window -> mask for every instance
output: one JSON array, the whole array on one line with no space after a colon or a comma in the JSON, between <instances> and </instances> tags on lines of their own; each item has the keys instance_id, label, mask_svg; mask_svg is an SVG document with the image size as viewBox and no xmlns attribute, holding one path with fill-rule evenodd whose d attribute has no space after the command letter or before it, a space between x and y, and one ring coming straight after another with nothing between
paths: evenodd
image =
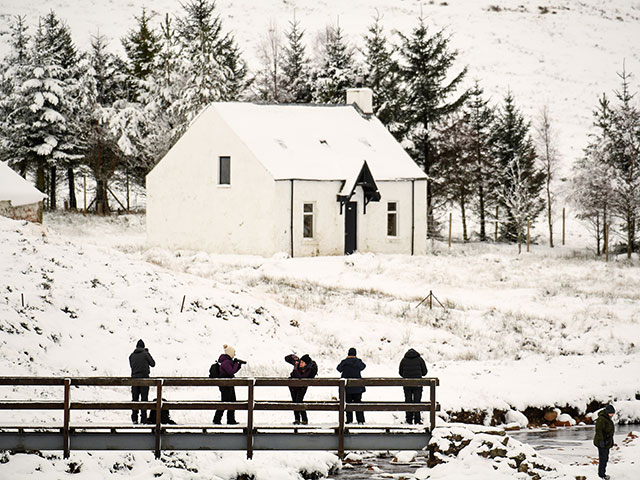
<instances>
[{"instance_id":1,"label":"window","mask_svg":"<svg viewBox=\"0 0 640 480\"><path fill-rule=\"evenodd\" d=\"M219 182L218 180L219 185L230 185L230 156L220 156L219 159Z\"/></svg>"},{"instance_id":2,"label":"window","mask_svg":"<svg viewBox=\"0 0 640 480\"><path fill-rule=\"evenodd\" d=\"M308 238L310 239L314 237L314 227L313 223L314 211L314 205L311 203L303 203L303 238Z\"/></svg>"},{"instance_id":3,"label":"window","mask_svg":"<svg viewBox=\"0 0 640 480\"><path fill-rule=\"evenodd\" d=\"M397 202L387 202L387 236L392 237L397 237Z\"/></svg>"}]
</instances>

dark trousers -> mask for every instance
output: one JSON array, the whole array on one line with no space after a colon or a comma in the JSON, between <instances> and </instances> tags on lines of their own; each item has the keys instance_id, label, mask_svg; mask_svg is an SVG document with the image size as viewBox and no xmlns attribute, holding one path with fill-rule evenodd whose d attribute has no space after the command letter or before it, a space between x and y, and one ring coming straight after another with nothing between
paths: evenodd
<instances>
[{"instance_id":1,"label":"dark trousers","mask_svg":"<svg viewBox=\"0 0 640 480\"><path fill-rule=\"evenodd\" d=\"M304 401L304 397L306 393L308 387L289 387L290 390L292 401L293 402L299 403ZM308 422L307 412L303 410L299 411L294 409L294 416L296 422Z\"/></svg>"},{"instance_id":2,"label":"dark trousers","mask_svg":"<svg viewBox=\"0 0 640 480\"><path fill-rule=\"evenodd\" d=\"M606 469L609 457L609 448L599 447L598 448L599 459L598 472L598 476L601 478L605 478L606 473Z\"/></svg>"},{"instance_id":3,"label":"dark trousers","mask_svg":"<svg viewBox=\"0 0 640 480\"><path fill-rule=\"evenodd\" d=\"M221 402L236 402L236 396L234 387L219 387L221 394ZM227 424L235 423L235 410L227 410ZM214 416L213 423L221 423L222 418L223 416L224 410L217 410Z\"/></svg>"},{"instance_id":4,"label":"dark trousers","mask_svg":"<svg viewBox=\"0 0 640 480\"><path fill-rule=\"evenodd\" d=\"M132 394L132 401L136 402L139 401L148 401L149 386L132 386L131 390ZM146 423L147 417L147 410L141 410L141 423ZM138 410L133 410L131 415L132 421L137 423L138 419Z\"/></svg>"},{"instance_id":5,"label":"dark trousers","mask_svg":"<svg viewBox=\"0 0 640 480\"><path fill-rule=\"evenodd\" d=\"M417 403L421 402L423 387L403 387L404 390L405 400L406 403ZM413 412L408 411L406 414L406 420L409 425L413 423L417 424L421 423L421 414L419 411Z\"/></svg>"},{"instance_id":6,"label":"dark trousers","mask_svg":"<svg viewBox=\"0 0 640 480\"><path fill-rule=\"evenodd\" d=\"M361 403L362 393L346 393L346 403ZM365 423L364 413L363 411L355 411L356 418L358 423ZM353 411L346 411L346 423L352 423L353 419Z\"/></svg>"}]
</instances>

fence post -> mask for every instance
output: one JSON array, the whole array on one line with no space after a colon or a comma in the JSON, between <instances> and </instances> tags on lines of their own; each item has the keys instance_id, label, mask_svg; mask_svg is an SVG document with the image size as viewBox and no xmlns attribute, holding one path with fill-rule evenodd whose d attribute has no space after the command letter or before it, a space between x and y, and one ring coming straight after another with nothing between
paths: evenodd
<instances>
[{"instance_id":1,"label":"fence post","mask_svg":"<svg viewBox=\"0 0 640 480\"><path fill-rule=\"evenodd\" d=\"M430 430L432 433L436 425L436 380L432 379L430 382Z\"/></svg>"},{"instance_id":2,"label":"fence post","mask_svg":"<svg viewBox=\"0 0 640 480\"><path fill-rule=\"evenodd\" d=\"M255 404L254 395L255 379L248 379L248 406L247 429L247 458L252 460L253 454L253 434L254 414L254 410Z\"/></svg>"},{"instance_id":3,"label":"fence post","mask_svg":"<svg viewBox=\"0 0 640 480\"><path fill-rule=\"evenodd\" d=\"M156 382L157 393L156 400L156 432L155 445L155 458L158 459L161 457L161 434L162 436L161 427L162 401L162 390L163 380L159 378Z\"/></svg>"},{"instance_id":4,"label":"fence post","mask_svg":"<svg viewBox=\"0 0 640 480\"><path fill-rule=\"evenodd\" d=\"M344 456L344 440L345 418L345 412L346 390L345 386L347 381L344 379L340 379L339 392L339 416L338 439L338 456L342 459Z\"/></svg>"},{"instance_id":5,"label":"fence post","mask_svg":"<svg viewBox=\"0 0 640 480\"><path fill-rule=\"evenodd\" d=\"M68 378L64 378L64 403L63 426L63 458L68 459L70 456L70 434L69 430L70 420L70 386L71 380Z\"/></svg>"},{"instance_id":6,"label":"fence post","mask_svg":"<svg viewBox=\"0 0 640 480\"><path fill-rule=\"evenodd\" d=\"M563 207L562 214L562 244L564 247L565 243L565 207Z\"/></svg>"},{"instance_id":7,"label":"fence post","mask_svg":"<svg viewBox=\"0 0 640 480\"><path fill-rule=\"evenodd\" d=\"M430 290L429 295L429 308L431 311L433 304L433 295L432 290Z\"/></svg>"},{"instance_id":8,"label":"fence post","mask_svg":"<svg viewBox=\"0 0 640 480\"><path fill-rule=\"evenodd\" d=\"M530 219L527 219L527 253L531 252L530 251Z\"/></svg>"},{"instance_id":9,"label":"fence post","mask_svg":"<svg viewBox=\"0 0 640 480\"><path fill-rule=\"evenodd\" d=\"M452 234L452 214L450 211L449 220L449 232L448 243L448 247L451 248Z\"/></svg>"}]
</instances>

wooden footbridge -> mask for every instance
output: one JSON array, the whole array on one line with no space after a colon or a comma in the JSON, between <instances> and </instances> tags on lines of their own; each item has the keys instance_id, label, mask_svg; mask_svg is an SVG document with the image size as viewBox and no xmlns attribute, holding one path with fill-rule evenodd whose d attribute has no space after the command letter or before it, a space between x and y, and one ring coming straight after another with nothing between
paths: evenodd
<instances>
[{"instance_id":1,"label":"wooden footbridge","mask_svg":"<svg viewBox=\"0 0 640 480\"><path fill-rule=\"evenodd\" d=\"M62 411L62 425L21 425L0 423L0 450L22 451L45 450L60 450L67 459L72 451L118 450L123 451L154 451L157 459L163 451L202 451L245 450L250 459L254 451L295 450L337 451L341 457L348 450L419 450L427 446L436 423L436 412L441 409L436 399L437 378L410 379L386 378L346 379L328 378L306 379L274 378L252 378L222 379L171 377L140 379L113 377L62 378L58 377L0 377L0 388L11 387L16 393L25 387L61 388L59 400L42 399L42 395L31 393L31 398L15 400L0 400L0 410ZM178 411L193 410L213 411L217 409L247 411L247 422L239 425L168 425L160 423L162 410ZM346 386L398 387L397 397L403 398L401 387L425 387L428 401L420 403L369 401L358 403L346 403ZM72 423L71 411L134 410L155 410L156 425L82 424ZM158 399L151 402L111 401L74 401L70 394L85 387L129 387L134 385L151 387L149 396ZM290 411L294 410L337 412L336 422L328 425L261 425L254 420L257 411ZM307 401L300 403L255 399L255 390L261 387L334 387L338 395L326 401ZM415 426L403 425L345 425L345 415L347 411L382 412L428 412L428 424ZM246 400L232 402L179 400L166 402L163 397L170 397L172 388L197 387L214 387L219 386L239 386L238 393L246 389ZM368 390L366 397L375 399L375 388ZM125 397L131 398L128 389ZM1 389L0 398L5 398Z\"/></svg>"}]
</instances>

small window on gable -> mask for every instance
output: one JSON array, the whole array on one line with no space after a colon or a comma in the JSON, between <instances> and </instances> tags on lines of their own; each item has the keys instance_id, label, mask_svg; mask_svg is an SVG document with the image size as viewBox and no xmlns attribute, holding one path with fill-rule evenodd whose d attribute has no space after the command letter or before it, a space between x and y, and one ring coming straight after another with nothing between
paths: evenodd
<instances>
[{"instance_id":1,"label":"small window on gable","mask_svg":"<svg viewBox=\"0 0 640 480\"><path fill-rule=\"evenodd\" d=\"M387 236L392 237L397 237L397 202L387 202Z\"/></svg>"},{"instance_id":2,"label":"small window on gable","mask_svg":"<svg viewBox=\"0 0 640 480\"><path fill-rule=\"evenodd\" d=\"M314 238L314 203L303 203L303 238L307 238L309 239Z\"/></svg>"},{"instance_id":3,"label":"small window on gable","mask_svg":"<svg viewBox=\"0 0 640 480\"><path fill-rule=\"evenodd\" d=\"M230 185L231 174L230 173L230 156L220 156L219 159L219 170L218 185Z\"/></svg>"}]
</instances>

